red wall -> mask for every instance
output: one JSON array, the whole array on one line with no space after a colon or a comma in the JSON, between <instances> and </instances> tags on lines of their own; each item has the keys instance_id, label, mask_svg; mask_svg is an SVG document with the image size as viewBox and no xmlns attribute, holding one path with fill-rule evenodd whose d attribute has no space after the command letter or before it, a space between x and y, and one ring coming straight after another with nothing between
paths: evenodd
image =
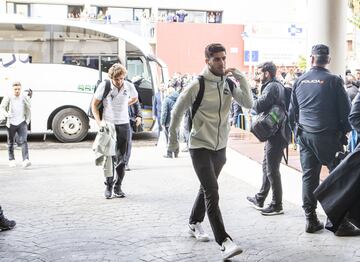
<instances>
[{"instance_id":1,"label":"red wall","mask_svg":"<svg viewBox=\"0 0 360 262\"><path fill-rule=\"evenodd\" d=\"M217 42L223 44L227 50L227 67L235 67L241 70L246 70L243 63L244 49L243 40L241 34L243 31L243 25L208 24L182 23L158 23L156 31L157 35L156 55L164 61L168 66L171 77L174 72L185 73L200 73L205 64L205 59L204 50L207 44ZM230 48L237 48L237 53L232 53Z\"/></svg>"}]
</instances>

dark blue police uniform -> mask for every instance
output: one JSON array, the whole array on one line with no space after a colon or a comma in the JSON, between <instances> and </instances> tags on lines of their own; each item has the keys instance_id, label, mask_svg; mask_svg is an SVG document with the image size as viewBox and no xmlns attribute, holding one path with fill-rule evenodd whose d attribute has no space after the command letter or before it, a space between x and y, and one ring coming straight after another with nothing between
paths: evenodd
<instances>
[{"instance_id":1,"label":"dark blue police uniform","mask_svg":"<svg viewBox=\"0 0 360 262\"><path fill-rule=\"evenodd\" d=\"M294 85L289 113L290 115L290 121L300 147L300 157L303 174L303 208L306 215L316 212L317 202L313 193L319 184L320 173L322 165L326 165L330 171L335 168L335 154L342 149L345 134L351 130L348 118L351 105L345 90L343 80L338 76L331 74L326 68L315 66L297 80Z\"/></svg>"}]
</instances>

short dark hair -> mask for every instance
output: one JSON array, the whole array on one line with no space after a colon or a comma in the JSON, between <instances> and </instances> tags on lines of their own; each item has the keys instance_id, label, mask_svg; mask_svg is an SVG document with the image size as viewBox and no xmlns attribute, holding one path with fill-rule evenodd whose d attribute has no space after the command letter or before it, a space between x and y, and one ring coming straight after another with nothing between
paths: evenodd
<instances>
[{"instance_id":1,"label":"short dark hair","mask_svg":"<svg viewBox=\"0 0 360 262\"><path fill-rule=\"evenodd\" d=\"M330 56L328 55L316 55L312 56L314 57L314 63L317 65L327 65L330 61Z\"/></svg>"},{"instance_id":2,"label":"short dark hair","mask_svg":"<svg viewBox=\"0 0 360 262\"><path fill-rule=\"evenodd\" d=\"M220 52L225 52L226 54L226 50L225 48L222 44L218 43L213 43L208 45L207 45L205 49L205 56L208 60L209 59L214 55L212 54Z\"/></svg>"},{"instance_id":3,"label":"short dark hair","mask_svg":"<svg viewBox=\"0 0 360 262\"><path fill-rule=\"evenodd\" d=\"M314 45L312 48L311 54L314 55L329 55L330 53L329 47L327 45L321 44L316 44L318 45Z\"/></svg>"},{"instance_id":4,"label":"short dark hair","mask_svg":"<svg viewBox=\"0 0 360 262\"><path fill-rule=\"evenodd\" d=\"M274 78L276 75L277 69L276 65L272 62L264 62L264 63L259 65L258 68L263 72L267 72L265 71L269 72L271 78Z\"/></svg>"},{"instance_id":5,"label":"short dark hair","mask_svg":"<svg viewBox=\"0 0 360 262\"><path fill-rule=\"evenodd\" d=\"M21 83L18 81L14 81L16 82L13 82L12 86L14 87L17 86L21 86Z\"/></svg>"}]
</instances>

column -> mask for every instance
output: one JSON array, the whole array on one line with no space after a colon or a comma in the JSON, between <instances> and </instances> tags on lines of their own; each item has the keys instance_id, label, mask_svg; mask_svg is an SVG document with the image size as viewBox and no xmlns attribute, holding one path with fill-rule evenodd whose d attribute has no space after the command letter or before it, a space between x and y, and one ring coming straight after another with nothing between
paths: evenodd
<instances>
[{"instance_id":1,"label":"column","mask_svg":"<svg viewBox=\"0 0 360 262\"><path fill-rule=\"evenodd\" d=\"M347 17L346 15L347 1L343 0L308 0L308 32L307 47L308 55L310 55L311 47L315 44L323 43L329 46L330 50L331 61L328 67L331 72L335 74L345 76L346 58L346 21Z\"/></svg>"},{"instance_id":2,"label":"column","mask_svg":"<svg viewBox=\"0 0 360 262\"><path fill-rule=\"evenodd\" d=\"M6 14L6 0L0 0L0 15Z\"/></svg>"}]
</instances>

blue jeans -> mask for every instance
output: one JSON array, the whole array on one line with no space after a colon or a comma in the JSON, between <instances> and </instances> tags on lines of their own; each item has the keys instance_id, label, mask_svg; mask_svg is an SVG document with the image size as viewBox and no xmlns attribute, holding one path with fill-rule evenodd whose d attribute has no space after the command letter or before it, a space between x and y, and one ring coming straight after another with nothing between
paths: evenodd
<instances>
[{"instance_id":1,"label":"blue jeans","mask_svg":"<svg viewBox=\"0 0 360 262\"><path fill-rule=\"evenodd\" d=\"M18 125L10 125L10 128L8 128L8 137L7 135L8 148L9 160L15 160L14 153L15 136L18 135L16 143L21 147L23 161L29 159L28 147L27 140L27 128L28 130L27 123L24 121Z\"/></svg>"}]
</instances>

